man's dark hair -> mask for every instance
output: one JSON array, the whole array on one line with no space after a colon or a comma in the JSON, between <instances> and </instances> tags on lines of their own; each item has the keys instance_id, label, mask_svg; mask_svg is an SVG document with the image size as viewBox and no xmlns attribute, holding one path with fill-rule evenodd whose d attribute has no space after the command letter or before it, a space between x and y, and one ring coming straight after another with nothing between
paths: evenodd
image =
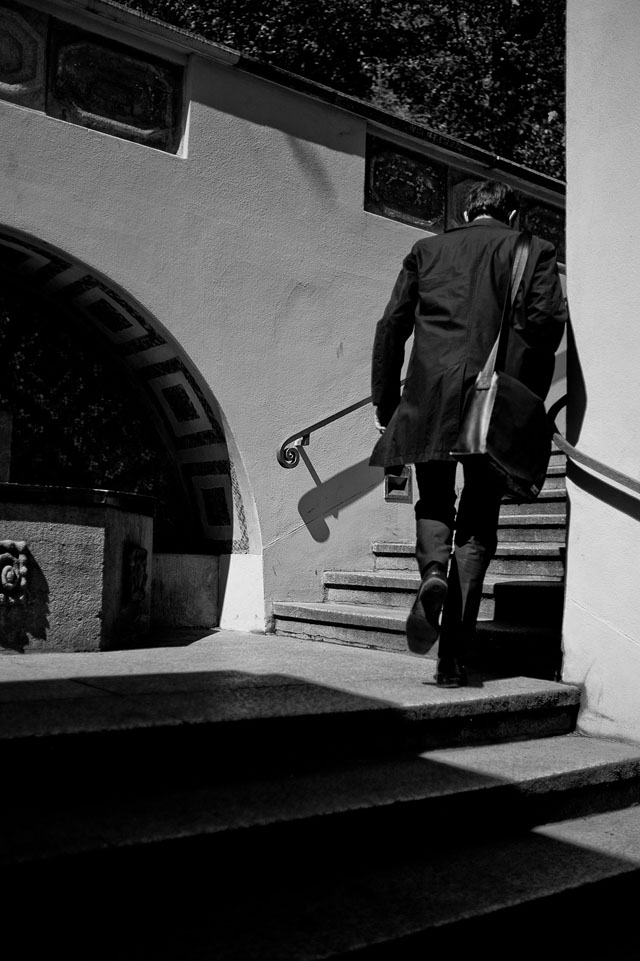
<instances>
[{"instance_id":1,"label":"man's dark hair","mask_svg":"<svg viewBox=\"0 0 640 961\"><path fill-rule=\"evenodd\" d=\"M496 181L482 181L473 184L467 189L465 207L470 221L482 214L489 215L508 224L509 213L519 208L519 201L514 191L506 184Z\"/></svg>"}]
</instances>

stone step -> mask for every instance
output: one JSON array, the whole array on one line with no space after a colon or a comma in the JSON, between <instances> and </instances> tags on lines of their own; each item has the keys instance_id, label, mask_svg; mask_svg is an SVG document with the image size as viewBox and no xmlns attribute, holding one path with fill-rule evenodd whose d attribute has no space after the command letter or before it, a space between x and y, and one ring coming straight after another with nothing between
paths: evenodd
<instances>
[{"instance_id":1,"label":"stone step","mask_svg":"<svg viewBox=\"0 0 640 961\"><path fill-rule=\"evenodd\" d=\"M410 656L407 648L405 627L407 608L382 605L327 602L273 602L274 628L277 634L386 651ZM541 624L538 620L530 629L525 624L521 635L522 663L528 677L556 677L560 646L558 626ZM493 623L495 604L492 592L497 581L487 578L480 615L484 623ZM480 633L475 662L482 663L482 637ZM531 634L526 654L522 644L522 637ZM438 648L434 648L427 659L435 659ZM541 649L538 663L534 655L537 646ZM508 666L513 667L514 658L510 658Z\"/></svg>"},{"instance_id":2,"label":"stone step","mask_svg":"<svg viewBox=\"0 0 640 961\"><path fill-rule=\"evenodd\" d=\"M527 543L500 543L487 572L515 577L529 575L546 576L564 576L565 552L564 546L556 543L536 542Z\"/></svg>"},{"instance_id":3,"label":"stone step","mask_svg":"<svg viewBox=\"0 0 640 961\"><path fill-rule=\"evenodd\" d=\"M498 532L499 543L538 541L565 543L566 539L566 514L514 514L501 517Z\"/></svg>"},{"instance_id":4,"label":"stone step","mask_svg":"<svg viewBox=\"0 0 640 961\"><path fill-rule=\"evenodd\" d=\"M533 950L578 949L588 957L610 945L612 927L620 944L637 944L637 923L629 907L640 876L640 808L631 801L638 789L637 750L588 744L582 758L553 739L545 744L546 759L539 743L521 742L509 755L487 748L484 762L478 753L438 751L406 763L394 785L394 768L370 771L370 795L376 797L374 815L356 805L363 800L357 770L319 784L313 779L263 785L265 814L255 810L256 787L239 792L239 811L223 798L184 799L192 837L169 818L182 799L141 797L139 806L102 818L103 838L89 822L89 856L84 836L77 857L12 863L2 928L8 943L20 943L22 956L33 957L65 948L64 957L119 958L214 958L218 961L314 961L353 958L414 959L438 948L453 956L480 944L518 943L526 931L525 957ZM216 825L216 799L220 805L217 823L231 822L239 844L229 844L218 863L208 842ZM33 906L23 892L33 888L47 892L34 923ZM141 828L134 846L118 831L126 818ZM105 911L117 892L118 914L105 924ZM589 924L585 918L604 915L607 924ZM161 834L178 835L177 844L160 840ZM359 772L366 790L368 772Z\"/></svg>"},{"instance_id":5,"label":"stone step","mask_svg":"<svg viewBox=\"0 0 640 961\"><path fill-rule=\"evenodd\" d=\"M122 675L105 675L115 661L107 652L89 663L85 654L59 655L51 663L51 679L1 681L0 763L15 805L40 797L45 784L49 804L58 795L66 799L101 791L117 797L123 786L191 785L215 781L249 771L288 771L294 763L316 764L420 744L425 748L481 736L537 735L540 723L550 734L571 730L580 701L576 689L518 678L467 689L459 697L432 684L433 662L414 666L411 658L333 645L300 643L292 639L260 636L239 643L237 655L231 643L216 642L213 635L210 648L204 644L184 654L196 668L188 672L171 669L180 663L180 652L164 651L148 674L146 652L129 652ZM7 658L6 675L26 679L46 655ZM395 623L404 646L403 622Z\"/></svg>"},{"instance_id":6,"label":"stone step","mask_svg":"<svg viewBox=\"0 0 640 961\"><path fill-rule=\"evenodd\" d=\"M500 677L524 676L555 680L560 679L562 670L561 620L554 624L535 623L523 625L493 619L478 622L474 643L465 657L470 670L480 670Z\"/></svg>"},{"instance_id":7,"label":"stone step","mask_svg":"<svg viewBox=\"0 0 640 961\"><path fill-rule=\"evenodd\" d=\"M564 590L564 577L560 575L545 575L520 577L496 574L490 570L486 576L483 586L483 593L479 616L483 620L492 620L497 617L502 621L507 620L511 623L511 619L503 614L500 609L496 611L496 597L504 596L504 591L509 589L512 584L523 588L524 596L520 598L522 605L518 612L516 623L522 623L524 627L540 624L541 620L548 623L550 619L556 626L559 622L556 616L557 608L551 600L549 594L544 591L548 588ZM531 586L532 591L539 586L541 594L526 593L526 586Z\"/></svg>"},{"instance_id":8,"label":"stone step","mask_svg":"<svg viewBox=\"0 0 640 961\"><path fill-rule=\"evenodd\" d=\"M162 790L120 787L115 817L112 797L85 795L70 802L13 806L9 801L4 810L11 811L11 832L0 837L0 863L5 871L15 865L82 857L85 872L89 855L101 861L105 851L130 862L136 858L142 865L149 845L163 844L168 857L217 862L218 868L225 854L288 859L300 852L317 858L329 855L337 863L348 860L370 843L372 830L378 838L377 855L388 855L401 836L407 839L421 823L437 823L441 830L457 830L460 839L481 820L484 832L499 835L507 822L510 831L564 818L616 809L636 800L640 786L640 746L569 734L518 741L435 749L391 758L358 760L349 765L302 771L284 785L281 778L251 776L196 788L171 785ZM193 851L193 840L199 840L198 852ZM38 834L32 830L37 819Z\"/></svg>"},{"instance_id":9,"label":"stone step","mask_svg":"<svg viewBox=\"0 0 640 961\"><path fill-rule=\"evenodd\" d=\"M180 651L65 656L10 658L1 685L0 763L10 791L4 803L1 839L3 934L26 958L54 953L96 961L214 957L230 961L345 959L382 950L390 959L415 957L413 940L436 937L441 926L456 939L471 918L482 924L500 913L501 930L526 907L549 911L549 900L577 887L624 876L610 847L602 858L584 857L601 843L626 848L628 873L640 832L623 808L637 799L640 782L640 748L575 736L580 689L551 681L472 675L469 688L446 691L429 680L429 661L275 637L225 637L223 632ZM35 918L32 892L42 892Z\"/></svg>"},{"instance_id":10,"label":"stone step","mask_svg":"<svg viewBox=\"0 0 640 961\"><path fill-rule=\"evenodd\" d=\"M544 541L536 540L531 542L523 541L500 541L495 556L490 565L489 572L495 574L503 574L515 577L526 575L546 576L551 575L563 576L564 570L564 545L555 541ZM415 571L415 544L411 542L378 542L373 544L374 571Z\"/></svg>"},{"instance_id":11,"label":"stone step","mask_svg":"<svg viewBox=\"0 0 640 961\"><path fill-rule=\"evenodd\" d=\"M358 604L397 608L406 611L411 607L421 580L416 571L376 571L372 572L326 571L323 575L324 596L327 603Z\"/></svg>"},{"instance_id":12,"label":"stone step","mask_svg":"<svg viewBox=\"0 0 640 961\"><path fill-rule=\"evenodd\" d=\"M549 470L543 487L543 491L551 491L560 490L564 493L566 493L566 471L559 467Z\"/></svg>"},{"instance_id":13,"label":"stone step","mask_svg":"<svg viewBox=\"0 0 640 961\"><path fill-rule=\"evenodd\" d=\"M325 602L331 604L370 605L397 609L407 612L412 605L420 583L414 560L412 570L381 569L372 572L328 571L323 574L323 579ZM485 581L482 599L493 602L494 598L494 585L503 580L502 571L490 568ZM493 616L493 608L485 604L480 616ZM547 585L549 576L545 569L540 571L537 582L542 578ZM553 571L554 576L561 579L561 571ZM526 609L526 605L520 608L520 613ZM505 554L503 560L510 555ZM545 602L549 599L544 595ZM519 579L518 584L524 583Z\"/></svg>"},{"instance_id":14,"label":"stone step","mask_svg":"<svg viewBox=\"0 0 640 961\"><path fill-rule=\"evenodd\" d=\"M543 488L535 502L529 503L524 503L506 500L502 503L500 512L502 516L507 516L511 514L519 514L542 513L548 514L561 513L565 513L566 509L566 489Z\"/></svg>"},{"instance_id":15,"label":"stone step","mask_svg":"<svg viewBox=\"0 0 640 961\"><path fill-rule=\"evenodd\" d=\"M327 602L278 602L273 602L274 628L277 634L313 640L319 640L370 648L403 654L407 654L405 627L406 611L390 606Z\"/></svg>"},{"instance_id":16,"label":"stone step","mask_svg":"<svg viewBox=\"0 0 640 961\"><path fill-rule=\"evenodd\" d=\"M564 602L564 584L562 580L524 580L496 579L492 584L495 609L494 617L502 623L510 625L523 624L529 625L549 625L558 628L562 621Z\"/></svg>"},{"instance_id":17,"label":"stone step","mask_svg":"<svg viewBox=\"0 0 640 961\"><path fill-rule=\"evenodd\" d=\"M380 861L373 851L343 868L316 864L305 874L303 853L299 858L300 869L283 878L269 865L252 863L220 880L187 905L179 898L179 932L149 931L149 924L126 898L127 917L131 916L133 947L164 949L163 958L185 957L185 944L200 947L191 957L214 957L218 961L263 961L266 957L287 961L358 958L408 961L440 951L444 957L456 957L480 945L527 944L518 950L525 956L579 951L584 957L609 956L612 929L619 944L627 944L632 957L637 940L637 923L630 908L640 877L640 808L634 807L540 826L497 839L479 830L476 842L452 847L451 834L424 827L395 856ZM166 894L160 906L177 909ZM210 916L212 902L215 906L215 922ZM247 875L252 882L247 892Z\"/></svg>"}]
</instances>

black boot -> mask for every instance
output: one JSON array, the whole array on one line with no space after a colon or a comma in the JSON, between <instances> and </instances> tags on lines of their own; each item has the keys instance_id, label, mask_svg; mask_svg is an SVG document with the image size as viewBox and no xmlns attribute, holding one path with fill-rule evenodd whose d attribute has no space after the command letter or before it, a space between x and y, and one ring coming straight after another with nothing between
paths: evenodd
<instances>
[{"instance_id":1,"label":"black boot","mask_svg":"<svg viewBox=\"0 0 640 961\"><path fill-rule=\"evenodd\" d=\"M438 639L439 635L439 624L440 616L447 592L447 581L446 568L441 564L434 562L428 566L424 573L416 598L406 622L406 630L408 646L412 653L424 655L429 652Z\"/></svg>"},{"instance_id":2,"label":"black boot","mask_svg":"<svg viewBox=\"0 0 640 961\"><path fill-rule=\"evenodd\" d=\"M438 657L436 673L434 677L438 686L452 688L466 686L468 682L466 670L461 661L454 657Z\"/></svg>"}]
</instances>

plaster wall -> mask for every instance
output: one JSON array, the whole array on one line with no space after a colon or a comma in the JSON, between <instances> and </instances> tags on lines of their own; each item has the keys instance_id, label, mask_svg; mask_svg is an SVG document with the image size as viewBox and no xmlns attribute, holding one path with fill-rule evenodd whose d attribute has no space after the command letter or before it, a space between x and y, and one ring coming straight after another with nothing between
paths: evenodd
<instances>
[{"instance_id":1,"label":"plaster wall","mask_svg":"<svg viewBox=\"0 0 640 961\"><path fill-rule=\"evenodd\" d=\"M421 232L363 212L365 123L351 115L237 72L230 83L228 71L202 62L194 66L188 156L205 185L203 199L207 212L200 252L208 282L202 310L208 321L193 337L192 350L227 415L253 487L261 523L266 597L310 597L319 593L319 573L328 566L368 566L371 539L382 536L388 525L411 523L411 508L383 504L380 473L365 466L375 436L368 408L313 435L305 459L295 470L283 470L274 459L279 444L290 434L369 394L369 369L373 327L389 295L401 258ZM216 347L208 347L209 325L215 327Z\"/></svg>"},{"instance_id":2,"label":"plaster wall","mask_svg":"<svg viewBox=\"0 0 640 961\"><path fill-rule=\"evenodd\" d=\"M640 98L640 75L636 66L640 36L640 6L633 0L568 0L568 187L567 202L568 292L575 349L569 363L570 408L568 414L568 438L584 452L634 478L640 477L640 381L637 375L640 340L637 318L640 301L640 276L637 267L640 239L635 200L640 172L640 131L633 106ZM637 580L640 545L640 503L615 485L604 484L584 469L571 468L569 475L570 516L564 640L565 653L564 680L585 685L581 726L585 732L640 741L640 712L637 693L640 686L640 603Z\"/></svg>"},{"instance_id":3,"label":"plaster wall","mask_svg":"<svg viewBox=\"0 0 640 961\"><path fill-rule=\"evenodd\" d=\"M320 589L318 574L323 568L368 566L371 540L411 534L411 505L384 505L380 472L365 465L376 436L368 408L312 437L308 463L287 472L276 463L276 450L287 435L367 395L373 328L387 300L403 255L422 231L363 212L365 121L267 82L197 58L190 63L187 130L181 155L172 155L1 102L0 197L4 225L44 240L106 275L147 309L177 339L217 398L245 469L256 506L264 555L264 597L316 596ZM245 593L243 623L260 630L265 626L264 606L248 615L246 604L262 604L263 590Z\"/></svg>"}]
</instances>

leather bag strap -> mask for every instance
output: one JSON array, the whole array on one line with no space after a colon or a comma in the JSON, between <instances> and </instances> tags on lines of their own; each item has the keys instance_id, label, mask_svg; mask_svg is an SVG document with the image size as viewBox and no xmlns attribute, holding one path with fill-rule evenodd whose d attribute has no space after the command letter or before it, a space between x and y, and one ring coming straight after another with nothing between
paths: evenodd
<instances>
[{"instance_id":1,"label":"leather bag strap","mask_svg":"<svg viewBox=\"0 0 640 961\"><path fill-rule=\"evenodd\" d=\"M476 389L489 389L496 366L498 356L508 334L508 320L520 286L528 258L530 247L530 234L522 231L516 244L509 288L504 301L499 332L495 342L484 366L477 379L476 384Z\"/></svg>"}]
</instances>

